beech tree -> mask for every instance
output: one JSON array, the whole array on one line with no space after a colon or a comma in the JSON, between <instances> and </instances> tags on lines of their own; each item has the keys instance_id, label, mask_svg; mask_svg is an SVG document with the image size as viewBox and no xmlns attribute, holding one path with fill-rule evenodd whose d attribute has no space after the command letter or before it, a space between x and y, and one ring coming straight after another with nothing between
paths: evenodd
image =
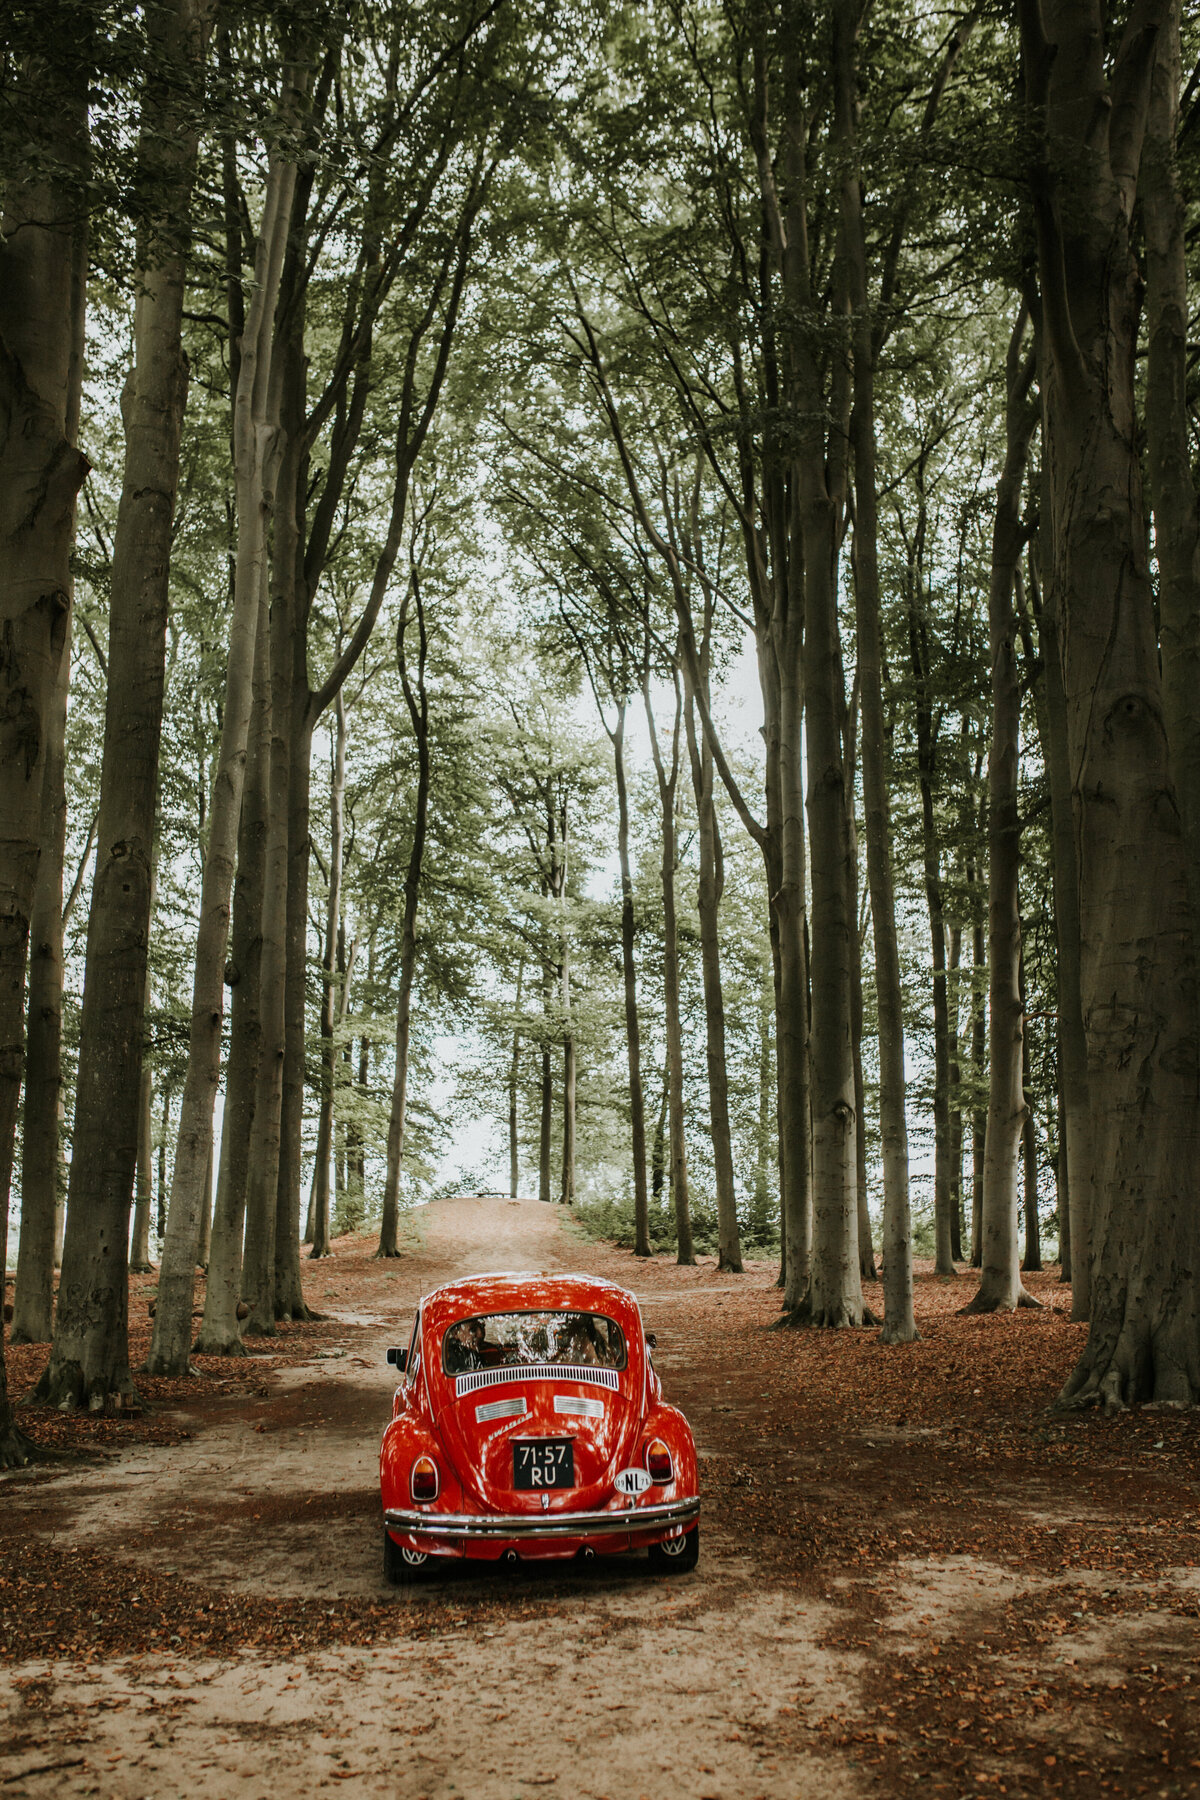
<instances>
[{"instance_id":1,"label":"beech tree","mask_svg":"<svg viewBox=\"0 0 1200 1800\"><path fill-rule=\"evenodd\" d=\"M57 911L54 874L61 880L56 762L62 753L57 719L65 706L65 681L58 676L66 651L71 589L70 562L76 496L87 466L76 445L81 381L85 255L81 188L87 157L85 70L46 59L32 40L20 58L19 79L30 142L25 163L5 185L0 241L0 603L4 624L4 779L0 836L0 1044L0 1247L5 1249L24 1035L26 962L43 844L43 796L50 798L50 845L35 964L57 965L59 920L54 917L46 940L46 906ZM49 1128L42 1125L43 1167L33 1169L41 1238L27 1261L28 1327L42 1336L48 1323L48 1249L53 1244L53 1195L57 1180L57 1016L50 1017L35 1034L35 1101L54 1118L54 1167L44 1168ZM0 1348L0 1467L25 1460L27 1445L13 1423Z\"/></svg>"},{"instance_id":2,"label":"beech tree","mask_svg":"<svg viewBox=\"0 0 1200 1800\"><path fill-rule=\"evenodd\" d=\"M1043 425L1049 513L1045 581L1054 590L1078 858L1081 1006L1088 1051L1088 1103L1091 1131L1090 1334L1063 1398L1119 1406L1141 1399L1190 1403L1200 1394L1197 1161L1195 946L1171 737L1177 721L1166 706L1156 638L1140 465L1134 435L1140 282L1136 259L1134 212L1159 54L1168 60L1176 10L1165 0L1134 5L1108 60L1100 8L1023 0L1020 12L1022 62L1033 147L1031 172L1044 336Z\"/></svg>"},{"instance_id":3,"label":"beech tree","mask_svg":"<svg viewBox=\"0 0 1200 1800\"><path fill-rule=\"evenodd\" d=\"M181 339L187 246L178 236L188 218L200 130L198 103L212 18L209 0L174 0L148 22L151 59L142 102L138 179L153 199L137 280L134 363L123 399L126 447L124 485L113 550L104 759L96 863L91 902L66 1234L51 1359L37 1390L44 1400L103 1409L113 1396L132 1394L126 1330L128 1227L136 1154L151 871L164 679L168 574L187 374Z\"/></svg>"}]
</instances>

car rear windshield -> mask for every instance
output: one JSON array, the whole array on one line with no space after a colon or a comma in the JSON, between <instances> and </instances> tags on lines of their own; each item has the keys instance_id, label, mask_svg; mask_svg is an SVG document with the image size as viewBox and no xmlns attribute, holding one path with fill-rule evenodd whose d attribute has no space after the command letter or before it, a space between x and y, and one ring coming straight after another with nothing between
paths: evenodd
<instances>
[{"instance_id":1,"label":"car rear windshield","mask_svg":"<svg viewBox=\"0 0 1200 1800\"><path fill-rule=\"evenodd\" d=\"M626 1366L625 1337L617 1322L603 1315L566 1310L503 1313L469 1317L450 1326L444 1334L442 1348L444 1372L454 1375L479 1369L541 1365L598 1366L618 1370Z\"/></svg>"}]
</instances>

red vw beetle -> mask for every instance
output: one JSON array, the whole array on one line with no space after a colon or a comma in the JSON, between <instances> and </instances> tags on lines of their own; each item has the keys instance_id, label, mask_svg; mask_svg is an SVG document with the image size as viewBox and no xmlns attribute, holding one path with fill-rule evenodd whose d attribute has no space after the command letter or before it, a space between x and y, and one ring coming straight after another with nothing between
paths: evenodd
<instances>
[{"instance_id":1,"label":"red vw beetle","mask_svg":"<svg viewBox=\"0 0 1200 1800\"><path fill-rule=\"evenodd\" d=\"M387 1358L402 1374L380 1455L385 1574L392 1583L410 1584L443 1557L496 1560L564 1558L647 1548L654 1567L669 1572L694 1569L698 1556L699 1492L694 1438L682 1413L664 1403L635 1297L610 1281L576 1275L490 1274L443 1286L422 1299L408 1349L390 1349Z\"/></svg>"}]
</instances>

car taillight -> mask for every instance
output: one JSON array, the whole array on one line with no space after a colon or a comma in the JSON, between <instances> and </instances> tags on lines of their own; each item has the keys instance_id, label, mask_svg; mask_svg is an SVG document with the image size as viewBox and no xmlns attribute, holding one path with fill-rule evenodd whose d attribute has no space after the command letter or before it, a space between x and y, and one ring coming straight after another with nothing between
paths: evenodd
<instances>
[{"instance_id":1,"label":"car taillight","mask_svg":"<svg viewBox=\"0 0 1200 1800\"><path fill-rule=\"evenodd\" d=\"M657 1484L667 1484L673 1480L673 1467L671 1455L666 1445L659 1439L655 1439L649 1444L646 1455L646 1466L652 1481Z\"/></svg>"},{"instance_id":2,"label":"car taillight","mask_svg":"<svg viewBox=\"0 0 1200 1800\"><path fill-rule=\"evenodd\" d=\"M439 1478L437 1466L433 1459L423 1455L413 1465L410 1484L413 1501L426 1502L436 1499L439 1491Z\"/></svg>"}]
</instances>

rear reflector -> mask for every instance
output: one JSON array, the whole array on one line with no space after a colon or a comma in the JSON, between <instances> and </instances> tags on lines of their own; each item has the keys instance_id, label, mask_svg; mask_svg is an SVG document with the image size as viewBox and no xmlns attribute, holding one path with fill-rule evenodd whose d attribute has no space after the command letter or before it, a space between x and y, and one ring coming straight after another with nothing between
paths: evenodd
<instances>
[{"instance_id":1,"label":"rear reflector","mask_svg":"<svg viewBox=\"0 0 1200 1800\"><path fill-rule=\"evenodd\" d=\"M646 1457L646 1466L652 1481L657 1484L667 1484L673 1480L673 1465L670 1453L666 1445L659 1439L654 1439L648 1447Z\"/></svg>"},{"instance_id":2,"label":"rear reflector","mask_svg":"<svg viewBox=\"0 0 1200 1800\"><path fill-rule=\"evenodd\" d=\"M437 1466L431 1457L421 1455L413 1466L410 1484L413 1501L426 1502L436 1499L439 1491L439 1478Z\"/></svg>"},{"instance_id":3,"label":"rear reflector","mask_svg":"<svg viewBox=\"0 0 1200 1800\"><path fill-rule=\"evenodd\" d=\"M475 1414L477 1422L481 1423L504 1417L519 1417L525 1415L527 1408L525 1398L517 1398L482 1404L476 1407Z\"/></svg>"},{"instance_id":4,"label":"rear reflector","mask_svg":"<svg viewBox=\"0 0 1200 1800\"><path fill-rule=\"evenodd\" d=\"M554 1410L556 1414L589 1418L603 1418L605 1414L604 1403L583 1397L556 1395L554 1399Z\"/></svg>"}]
</instances>

